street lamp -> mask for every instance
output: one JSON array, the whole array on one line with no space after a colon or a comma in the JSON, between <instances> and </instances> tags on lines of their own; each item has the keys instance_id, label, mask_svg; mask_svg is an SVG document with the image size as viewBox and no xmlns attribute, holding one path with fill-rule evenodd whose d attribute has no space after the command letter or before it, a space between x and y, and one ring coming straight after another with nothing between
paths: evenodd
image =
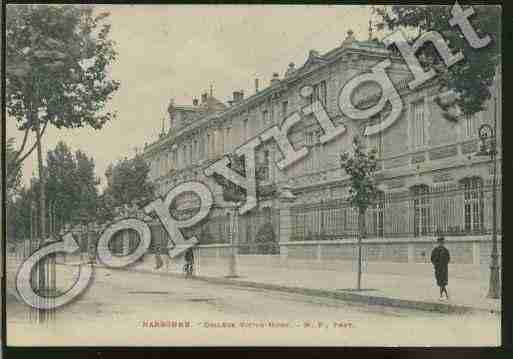
<instances>
[{"instance_id":1,"label":"street lamp","mask_svg":"<svg viewBox=\"0 0 513 359\"><path fill-rule=\"evenodd\" d=\"M228 214L227 212L228 222L228 235L231 248L231 251L229 259L229 274L225 277L230 278L238 278L236 267L236 247L238 244L238 211L239 203L237 203L232 206L228 208Z\"/></svg>"},{"instance_id":2,"label":"street lamp","mask_svg":"<svg viewBox=\"0 0 513 359\"><path fill-rule=\"evenodd\" d=\"M490 272L489 290L487 296L488 298L499 299L501 295L500 276L498 259L497 236L497 200L496 196L497 178L497 143L496 139L497 123L496 113L497 111L497 101L494 95L494 123L493 127L487 124L480 125L478 132L481 142L480 151L474 155L477 156L490 156L492 162L493 168L492 193L492 244Z\"/></svg>"}]
</instances>

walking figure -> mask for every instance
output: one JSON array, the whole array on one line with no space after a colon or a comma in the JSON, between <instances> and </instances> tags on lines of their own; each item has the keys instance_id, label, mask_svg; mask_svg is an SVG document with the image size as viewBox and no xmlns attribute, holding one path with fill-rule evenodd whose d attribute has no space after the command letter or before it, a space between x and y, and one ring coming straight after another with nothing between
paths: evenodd
<instances>
[{"instance_id":1,"label":"walking figure","mask_svg":"<svg viewBox=\"0 0 513 359\"><path fill-rule=\"evenodd\" d=\"M450 254L448 249L444 245L444 237L437 238L438 246L434 248L431 254L431 261L434 266L435 276L437 284L440 288L440 300L443 300L443 293L445 293L447 299L449 299L448 293L446 288L448 284L448 264L450 261Z\"/></svg>"},{"instance_id":2,"label":"walking figure","mask_svg":"<svg viewBox=\"0 0 513 359\"><path fill-rule=\"evenodd\" d=\"M194 265L194 255L193 250L194 249L190 248L185 252L185 260L186 262L184 266L184 271L187 277L188 276L189 277L193 275Z\"/></svg>"}]
</instances>

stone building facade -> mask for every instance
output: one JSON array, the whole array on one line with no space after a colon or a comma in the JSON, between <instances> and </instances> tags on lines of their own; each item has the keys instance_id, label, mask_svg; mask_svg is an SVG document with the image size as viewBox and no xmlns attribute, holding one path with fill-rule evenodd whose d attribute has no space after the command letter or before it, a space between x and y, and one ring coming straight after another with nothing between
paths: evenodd
<instances>
[{"instance_id":1,"label":"stone building facade","mask_svg":"<svg viewBox=\"0 0 513 359\"><path fill-rule=\"evenodd\" d=\"M306 85L313 86L313 95L322 102L333 122L347 126L347 132L333 141L323 144L318 141L323 132L313 117L306 116L290 130L289 137L295 149L305 146L310 150L308 156L282 171L275 165L282 157L274 141L266 142L257 149L258 207L239 218L239 242L253 243L262 224L271 222L280 242L319 240L338 240L354 236L357 228L356 213L347 203L348 180L339 163L340 152L350 150L353 136L362 132L363 125L380 120L379 116L366 121L355 121L343 116L338 105L338 96L345 83L358 74L370 71L370 67L387 58L393 63L386 70L403 101L403 110L398 120L383 132L364 138L368 148L377 148L379 160L377 177L382 191L376 206L367 212L367 237L377 239L430 237L437 233L453 236L481 236L491 233L491 158L475 156L480 144L477 132L482 123L492 124L496 115L499 142L498 169L501 162L501 84L499 71L493 91L498 101L491 101L482 113L454 121L446 119L439 104L440 88L434 80L412 91L406 86L413 77L400 56L389 51L377 40L357 41L350 32L339 46L324 54L311 49L303 66L296 67L292 62L281 77L275 72L268 86L245 98L242 91L234 91L232 100L226 105L214 98L212 92L203 94L201 101L193 100L193 106L180 106L170 103L169 110L170 131L151 144L145 146L144 156L151 168L151 179L155 184L159 196L181 182L194 179L207 182L214 191L215 203L223 203L221 187L211 178L203 175L204 168L271 126L281 123L285 117L295 112L313 100L299 96L299 90ZM208 234L211 241L225 242L227 210L221 204L212 211ZM376 83L363 83L354 94L353 103L360 107L370 106L379 100L381 90ZM181 197L176 206L183 208L196 206L195 196ZM294 201L286 200L282 196L284 187L295 196ZM498 205L498 224L500 232L501 194L499 184Z\"/></svg>"}]
</instances>

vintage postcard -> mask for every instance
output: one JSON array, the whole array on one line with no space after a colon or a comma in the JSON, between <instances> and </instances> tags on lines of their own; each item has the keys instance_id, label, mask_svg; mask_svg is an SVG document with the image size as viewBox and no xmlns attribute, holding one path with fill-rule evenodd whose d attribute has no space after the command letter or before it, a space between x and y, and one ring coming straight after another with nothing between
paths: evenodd
<instances>
[{"instance_id":1,"label":"vintage postcard","mask_svg":"<svg viewBox=\"0 0 513 359\"><path fill-rule=\"evenodd\" d=\"M457 4L447 5L106 5L5 5L5 145L6 346L386 346L501 346L502 136L501 6Z\"/></svg>"}]
</instances>

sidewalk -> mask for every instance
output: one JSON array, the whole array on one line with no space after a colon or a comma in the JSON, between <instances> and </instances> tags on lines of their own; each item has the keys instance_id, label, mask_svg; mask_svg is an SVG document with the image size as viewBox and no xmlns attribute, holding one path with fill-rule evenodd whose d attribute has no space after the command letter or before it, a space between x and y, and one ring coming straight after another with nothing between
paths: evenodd
<instances>
[{"instance_id":1,"label":"sidewalk","mask_svg":"<svg viewBox=\"0 0 513 359\"><path fill-rule=\"evenodd\" d=\"M476 311L501 313L501 301L486 298L488 287L488 270L483 267L451 264L449 268L449 301L440 301L438 288L433 277L432 266L426 263L412 264L369 262L367 270L362 276L362 291L355 291L356 275L351 262L340 261L337 269L308 269L296 267L293 261L282 262L278 265L269 261L269 265L256 265L250 260L241 255L237 262L237 278L226 278L228 271L228 256L216 259L209 258L201 259L196 265L196 274L195 279L224 284L300 293L308 295L331 297L347 301L378 305L392 306L413 309L446 312L467 312ZM126 270L168 275L183 276L182 262L168 262L161 269L155 270L155 260L153 255L146 255L141 262L127 268ZM69 265L76 265L80 263L80 258L68 258L65 262Z\"/></svg>"},{"instance_id":2,"label":"sidewalk","mask_svg":"<svg viewBox=\"0 0 513 359\"><path fill-rule=\"evenodd\" d=\"M488 268L465 265L450 265L448 289L451 301L439 301L439 290L435 282L431 264L409 264L372 262L368 264L368 272L364 272L362 278L362 291L358 292L354 290L356 282L356 273L352 271L352 262L340 262L339 269L302 269L295 266L293 260L278 265L269 261L269 265L256 265L249 260L245 260L244 256L240 256L237 262L237 278L226 278L228 271L228 256L214 260L209 258L201 259L196 267L196 278L218 283L248 286L266 289L290 291L313 295L329 296L344 300L417 309L450 312L482 311L500 313L501 309L501 301L486 298L488 287ZM158 270L154 269L155 261L153 256L147 255L142 262L128 269L130 270L181 275L182 263L169 263Z\"/></svg>"}]
</instances>

